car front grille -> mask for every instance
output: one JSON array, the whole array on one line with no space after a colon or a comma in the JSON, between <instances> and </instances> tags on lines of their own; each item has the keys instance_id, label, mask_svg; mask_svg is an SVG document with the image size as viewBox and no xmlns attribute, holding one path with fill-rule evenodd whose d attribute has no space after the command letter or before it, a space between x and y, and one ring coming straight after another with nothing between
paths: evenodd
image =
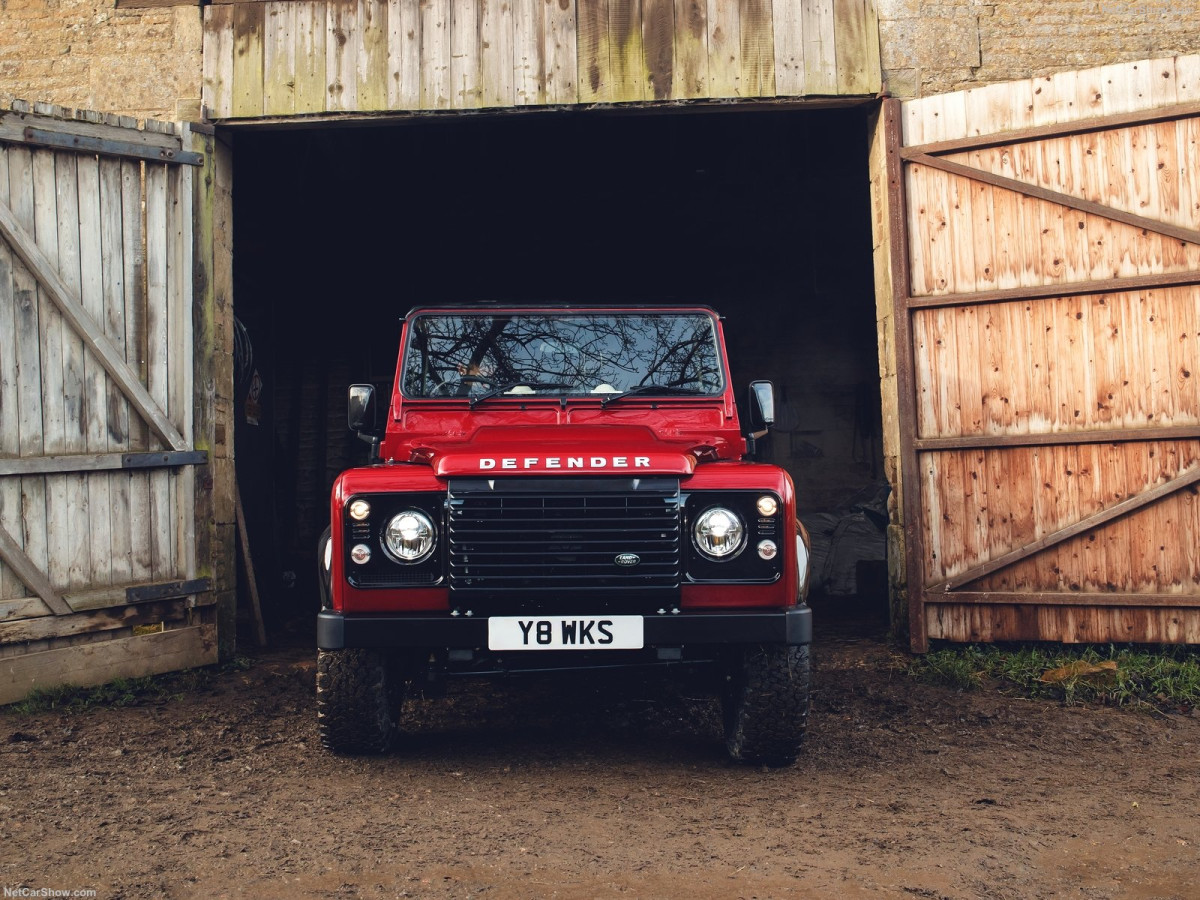
<instances>
[{"instance_id":1,"label":"car front grille","mask_svg":"<svg viewBox=\"0 0 1200 900\"><path fill-rule=\"evenodd\" d=\"M449 577L452 592L529 596L554 592L678 589L680 581L681 503L677 478L572 478L539 478L453 479L449 486Z\"/></svg>"}]
</instances>

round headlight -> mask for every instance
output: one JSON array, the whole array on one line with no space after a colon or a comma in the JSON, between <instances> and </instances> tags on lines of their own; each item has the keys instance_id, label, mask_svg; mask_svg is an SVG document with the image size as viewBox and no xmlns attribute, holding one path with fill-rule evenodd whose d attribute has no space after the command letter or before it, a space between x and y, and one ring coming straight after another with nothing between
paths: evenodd
<instances>
[{"instance_id":1,"label":"round headlight","mask_svg":"<svg viewBox=\"0 0 1200 900\"><path fill-rule=\"evenodd\" d=\"M773 496L767 495L763 495L756 500L756 507L760 515L764 517L771 517L777 512L778 506L777 500Z\"/></svg>"},{"instance_id":2,"label":"round headlight","mask_svg":"<svg viewBox=\"0 0 1200 900\"><path fill-rule=\"evenodd\" d=\"M385 547L396 560L406 563L415 563L424 560L432 553L435 542L435 530L432 522L428 516L418 510L405 510L391 518L384 531L383 538Z\"/></svg>"},{"instance_id":3,"label":"round headlight","mask_svg":"<svg viewBox=\"0 0 1200 900\"><path fill-rule=\"evenodd\" d=\"M348 511L351 518L357 521L363 521L370 515L370 504L365 499L355 499L349 504Z\"/></svg>"},{"instance_id":4,"label":"round headlight","mask_svg":"<svg viewBox=\"0 0 1200 900\"><path fill-rule=\"evenodd\" d=\"M739 516L732 511L721 507L714 507L705 511L697 518L693 530L694 542L702 554L712 559L726 559L734 556L744 547L745 529Z\"/></svg>"}]
</instances>

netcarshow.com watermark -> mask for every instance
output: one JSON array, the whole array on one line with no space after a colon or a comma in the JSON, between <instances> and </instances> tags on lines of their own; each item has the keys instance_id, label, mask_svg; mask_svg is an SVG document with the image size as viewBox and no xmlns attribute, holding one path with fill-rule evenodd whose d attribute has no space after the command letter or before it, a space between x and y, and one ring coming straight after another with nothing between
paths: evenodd
<instances>
[{"instance_id":1,"label":"netcarshow.com watermark","mask_svg":"<svg viewBox=\"0 0 1200 900\"><path fill-rule=\"evenodd\" d=\"M96 898L97 890L92 888L84 889L59 889L40 887L40 888L20 886L16 887L3 886L3 898Z\"/></svg>"}]
</instances>

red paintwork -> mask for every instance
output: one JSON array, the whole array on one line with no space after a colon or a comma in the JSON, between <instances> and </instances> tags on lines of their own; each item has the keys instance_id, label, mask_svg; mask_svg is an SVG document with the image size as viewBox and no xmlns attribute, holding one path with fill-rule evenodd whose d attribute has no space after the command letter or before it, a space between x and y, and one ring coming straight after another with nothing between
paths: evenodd
<instances>
[{"instance_id":1,"label":"red paintwork","mask_svg":"<svg viewBox=\"0 0 1200 900\"><path fill-rule=\"evenodd\" d=\"M447 588L355 589L344 582L341 511L348 496L367 493L444 491L446 477L466 475L562 475L667 474L680 477L682 490L746 489L773 490L782 497L787 564L784 578L772 585L682 585L681 604L684 608L786 607L795 604L799 584L794 555L796 501L791 477L776 466L742 461L747 448L737 416L730 379L722 395L708 398L631 396L601 409L599 397L569 398L564 406L558 399L526 395L494 397L471 411L466 399L410 399L393 390L386 431L381 444L381 464L345 471L335 482L331 497L333 589L333 608L346 612L435 611L450 608ZM723 362L728 372L720 321L716 321ZM608 306L602 309L571 309L575 313L622 311ZM682 307L660 310L692 313L709 311ZM521 309L496 307L487 312L501 314ZM402 383L399 361L395 385Z\"/></svg>"}]
</instances>

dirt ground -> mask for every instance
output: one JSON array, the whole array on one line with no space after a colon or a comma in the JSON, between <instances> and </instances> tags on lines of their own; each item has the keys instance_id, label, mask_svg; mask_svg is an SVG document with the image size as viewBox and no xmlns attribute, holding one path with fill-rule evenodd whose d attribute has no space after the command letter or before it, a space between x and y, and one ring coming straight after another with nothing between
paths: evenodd
<instances>
[{"instance_id":1,"label":"dirt ground","mask_svg":"<svg viewBox=\"0 0 1200 900\"><path fill-rule=\"evenodd\" d=\"M1200 892L1200 719L1108 709L1074 708L983 693L965 695L913 682L898 670L882 637L826 637L815 647L817 690L806 753L794 768L768 771L725 762L714 704L691 696L674 680L585 679L463 683L445 700L415 704L416 735L404 750L383 758L335 759L319 749L315 727L313 654L303 647L266 652L248 670L223 674L203 693L143 706L0 716L0 886L57 890L95 889L99 898L672 898L1196 898Z\"/></svg>"}]
</instances>

